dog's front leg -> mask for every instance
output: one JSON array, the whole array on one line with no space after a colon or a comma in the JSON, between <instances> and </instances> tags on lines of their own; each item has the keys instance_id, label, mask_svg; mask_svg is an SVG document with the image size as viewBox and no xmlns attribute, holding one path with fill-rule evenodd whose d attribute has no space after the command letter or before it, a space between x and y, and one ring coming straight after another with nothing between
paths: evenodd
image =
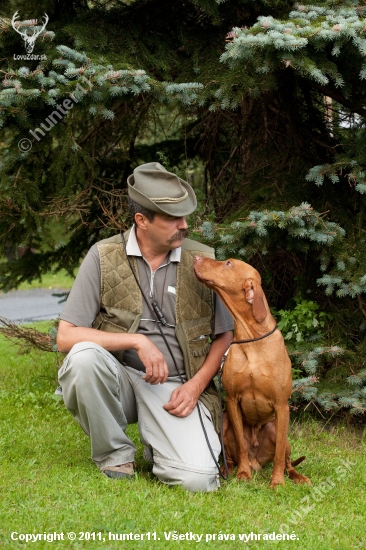
<instances>
[{"instance_id":1,"label":"dog's front leg","mask_svg":"<svg viewBox=\"0 0 366 550\"><path fill-rule=\"evenodd\" d=\"M244 479L249 480L252 478L247 446L244 434L242 414L239 402L237 400L227 397L227 408L232 426L235 436L238 467L236 477L239 479Z\"/></svg>"},{"instance_id":2,"label":"dog's front leg","mask_svg":"<svg viewBox=\"0 0 366 550\"><path fill-rule=\"evenodd\" d=\"M288 402L275 408L276 420L275 419L276 427L276 445L274 461L274 466L271 479L270 487L272 488L278 485L284 485L285 483L284 477L285 465L286 443L287 443L289 419L289 409Z\"/></svg>"}]
</instances>

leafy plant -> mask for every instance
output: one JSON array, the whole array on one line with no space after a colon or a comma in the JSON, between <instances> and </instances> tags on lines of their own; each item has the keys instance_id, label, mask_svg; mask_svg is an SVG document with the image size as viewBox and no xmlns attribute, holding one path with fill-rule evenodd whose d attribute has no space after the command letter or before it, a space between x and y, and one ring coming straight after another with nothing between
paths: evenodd
<instances>
[{"instance_id":1,"label":"leafy plant","mask_svg":"<svg viewBox=\"0 0 366 550\"><path fill-rule=\"evenodd\" d=\"M315 342L320 342L323 338L322 330L324 327L327 319L333 319L332 315L319 310L319 305L313 301L304 299L301 295L293 297L296 304L295 309L282 309L278 311L274 308L270 309L277 320L277 324L282 333L288 347L290 355L296 355L292 358L293 362L292 373L292 379L297 380L302 379L305 373L310 373L306 368L304 373L304 368L309 350L307 343ZM314 380L309 380L312 392ZM315 370L312 369L310 374L314 374ZM299 353L302 359L299 361Z\"/></svg>"},{"instance_id":2,"label":"leafy plant","mask_svg":"<svg viewBox=\"0 0 366 550\"><path fill-rule=\"evenodd\" d=\"M321 340L323 335L321 329L324 328L326 320L334 317L330 314L319 310L319 305L313 301L304 299L301 297L297 296L293 298L297 306L292 310L286 310L282 309L273 314L279 319L278 326L282 332L285 340L292 344L297 349L299 343Z\"/></svg>"}]
</instances>

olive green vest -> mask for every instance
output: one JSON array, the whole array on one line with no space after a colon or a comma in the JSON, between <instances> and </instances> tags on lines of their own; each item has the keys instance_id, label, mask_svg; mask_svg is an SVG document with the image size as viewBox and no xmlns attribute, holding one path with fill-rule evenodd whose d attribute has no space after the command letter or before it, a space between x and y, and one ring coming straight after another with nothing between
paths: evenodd
<instances>
[{"instance_id":1,"label":"olive green vest","mask_svg":"<svg viewBox=\"0 0 366 550\"><path fill-rule=\"evenodd\" d=\"M214 249L189 239L185 239L182 246L181 258L177 268L176 301L176 336L182 351L183 355L187 379L191 379L201 367L210 349L211 344L208 338L199 338L203 335L209 335L213 333L214 323L214 299L213 292L197 280L194 274L193 265L194 254L198 254L205 257L214 258ZM120 234L97 243L100 260L101 274L101 299L100 310L93 324L93 328L109 332L126 332L133 333L137 331L142 314L142 298L140 290L131 271ZM213 381L201 395L200 399L210 411L217 431L219 430L219 399ZM130 260L137 276L139 278L136 258L131 255ZM123 351L113 353L119 361L123 361ZM129 234L129 230L124 236L127 242Z\"/></svg>"}]
</instances>

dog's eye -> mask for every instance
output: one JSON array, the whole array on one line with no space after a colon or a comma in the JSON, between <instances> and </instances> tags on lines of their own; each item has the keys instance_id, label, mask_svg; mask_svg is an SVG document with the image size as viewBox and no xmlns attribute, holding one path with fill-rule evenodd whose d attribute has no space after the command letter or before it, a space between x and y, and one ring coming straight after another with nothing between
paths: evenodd
<instances>
[{"instance_id":1,"label":"dog's eye","mask_svg":"<svg viewBox=\"0 0 366 550\"><path fill-rule=\"evenodd\" d=\"M226 264L227 266L231 266L232 265L230 261L227 261Z\"/></svg>"}]
</instances>

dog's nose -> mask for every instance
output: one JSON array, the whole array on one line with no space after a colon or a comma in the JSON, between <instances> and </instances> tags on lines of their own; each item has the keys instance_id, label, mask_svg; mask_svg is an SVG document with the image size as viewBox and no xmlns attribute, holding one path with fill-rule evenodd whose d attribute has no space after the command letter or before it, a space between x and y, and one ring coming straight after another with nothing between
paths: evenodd
<instances>
[{"instance_id":1,"label":"dog's nose","mask_svg":"<svg viewBox=\"0 0 366 550\"><path fill-rule=\"evenodd\" d=\"M194 258L194 263L198 263L202 261L202 257L197 255L195 255Z\"/></svg>"}]
</instances>

